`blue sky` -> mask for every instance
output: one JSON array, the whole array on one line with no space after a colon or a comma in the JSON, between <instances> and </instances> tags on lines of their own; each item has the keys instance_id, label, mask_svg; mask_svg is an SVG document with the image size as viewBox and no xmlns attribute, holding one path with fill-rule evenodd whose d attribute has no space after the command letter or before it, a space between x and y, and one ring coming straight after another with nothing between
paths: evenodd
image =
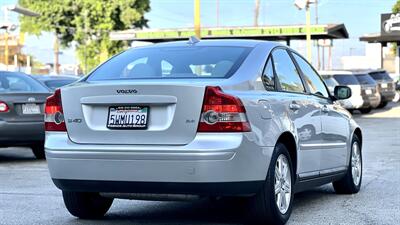
<instances>
[{"instance_id":1,"label":"blue sky","mask_svg":"<svg viewBox=\"0 0 400 225\"><path fill-rule=\"evenodd\" d=\"M352 55L363 55L365 51L364 44L357 39L364 34L378 32L380 31L380 14L390 12L396 0L319 0L318 13L320 24L333 23L344 23L349 33L350 38L346 40L334 40L333 54L334 66L340 66L339 60L342 55L349 55L351 50ZM144 16L148 19L150 28L168 28L193 27L193 0L151 0L151 11ZM293 0L261 0L260 8L259 25L275 25L298 24L304 23L305 19L305 12L297 9L293 4ZM254 16L254 0L219 0L220 9L219 14L219 26L244 26L253 24ZM53 58L52 49L53 35L46 33L39 37L32 36L26 37L26 44L24 51L33 55L38 59L44 62L51 62ZM216 8L217 4L217 0L201 0L201 20L202 26L209 27L217 26ZM73 49L64 49L60 59L61 63L75 63L76 61ZM305 54L305 42L299 41L293 43L292 47L304 54ZM2 0L0 5L11 4L15 4L18 0ZM315 19L314 7L312 7L312 18ZM17 22L16 14L12 19ZM314 51L313 58L317 55Z\"/></svg>"}]
</instances>

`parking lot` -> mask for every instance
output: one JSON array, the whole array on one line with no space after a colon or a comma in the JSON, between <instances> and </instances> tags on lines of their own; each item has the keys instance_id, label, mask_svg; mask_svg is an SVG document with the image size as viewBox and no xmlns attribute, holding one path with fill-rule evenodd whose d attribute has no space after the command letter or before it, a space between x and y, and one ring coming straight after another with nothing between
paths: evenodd
<instances>
[{"instance_id":1,"label":"parking lot","mask_svg":"<svg viewBox=\"0 0 400 225\"><path fill-rule=\"evenodd\" d=\"M354 116L363 129L364 133L364 144L363 148L364 168L363 184L360 193L353 195L336 195L331 185L327 185L296 195L293 213L288 223L292 225L297 224L398 224L400 217L400 104L391 103L387 108L375 111L371 114L365 115L358 114ZM93 221L79 220L69 215L62 202L61 192L54 186L51 180L44 160L36 160L29 150L22 148L0 149L0 224L94 224ZM98 224L242 224L240 216L240 209L233 206L228 202L217 201L181 202L155 202L120 200L115 200L114 204L104 220L94 222Z\"/></svg>"}]
</instances>

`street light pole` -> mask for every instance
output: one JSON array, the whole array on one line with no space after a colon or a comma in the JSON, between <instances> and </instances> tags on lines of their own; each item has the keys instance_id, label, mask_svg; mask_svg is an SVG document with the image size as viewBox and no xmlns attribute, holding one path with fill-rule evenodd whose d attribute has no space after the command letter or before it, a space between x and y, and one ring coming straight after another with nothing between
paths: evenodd
<instances>
[{"instance_id":1,"label":"street light pole","mask_svg":"<svg viewBox=\"0 0 400 225\"><path fill-rule=\"evenodd\" d=\"M200 40L201 36L200 19L200 0L194 0L194 22L195 34Z\"/></svg>"},{"instance_id":2,"label":"street light pole","mask_svg":"<svg viewBox=\"0 0 400 225\"><path fill-rule=\"evenodd\" d=\"M310 63L312 61L311 40L311 21L310 4L315 3L316 3L317 0L295 0L294 3L295 6L300 10L305 9L306 11L306 41L307 55L307 59Z\"/></svg>"}]
</instances>

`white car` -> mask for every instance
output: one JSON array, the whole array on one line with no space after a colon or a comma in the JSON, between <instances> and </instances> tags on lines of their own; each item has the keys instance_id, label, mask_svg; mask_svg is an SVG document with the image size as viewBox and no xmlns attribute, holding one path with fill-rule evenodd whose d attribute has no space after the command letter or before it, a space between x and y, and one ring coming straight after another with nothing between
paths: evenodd
<instances>
[{"instance_id":1,"label":"white car","mask_svg":"<svg viewBox=\"0 0 400 225\"><path fill-rule=\"evenodd\" d=\"M352 92L352 96L348 99L343 100L339 100L338 103L348 110L354 110L359 109L363 106L364 102L362 95L362 89L356 77L355 77L351 71L331 70L333 71L319 71L319 73L325 81L328 87L332 90L336 87L331 85L344 85L348 86L351 90ZM331 80L333 79L334 81Z\"/></svg>"}]
</instances>

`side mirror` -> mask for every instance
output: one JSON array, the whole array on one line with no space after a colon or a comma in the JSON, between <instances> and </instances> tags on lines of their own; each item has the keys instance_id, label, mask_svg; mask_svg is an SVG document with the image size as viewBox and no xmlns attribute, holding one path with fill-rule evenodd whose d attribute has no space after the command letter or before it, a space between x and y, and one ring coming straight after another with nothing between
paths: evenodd
<instances>
[{"instance_id":1,"label":"side mirror","mask_svg":"<svg viewBox=\"0 0 400 225\"><path fill-rule=\"evenodd\" d=\"M346 86L336 86L334 89L334 98L335 96L336 100L340 100L347 99L351 97L352 93L350 88Z\"/></svg>"}]
</instances>

